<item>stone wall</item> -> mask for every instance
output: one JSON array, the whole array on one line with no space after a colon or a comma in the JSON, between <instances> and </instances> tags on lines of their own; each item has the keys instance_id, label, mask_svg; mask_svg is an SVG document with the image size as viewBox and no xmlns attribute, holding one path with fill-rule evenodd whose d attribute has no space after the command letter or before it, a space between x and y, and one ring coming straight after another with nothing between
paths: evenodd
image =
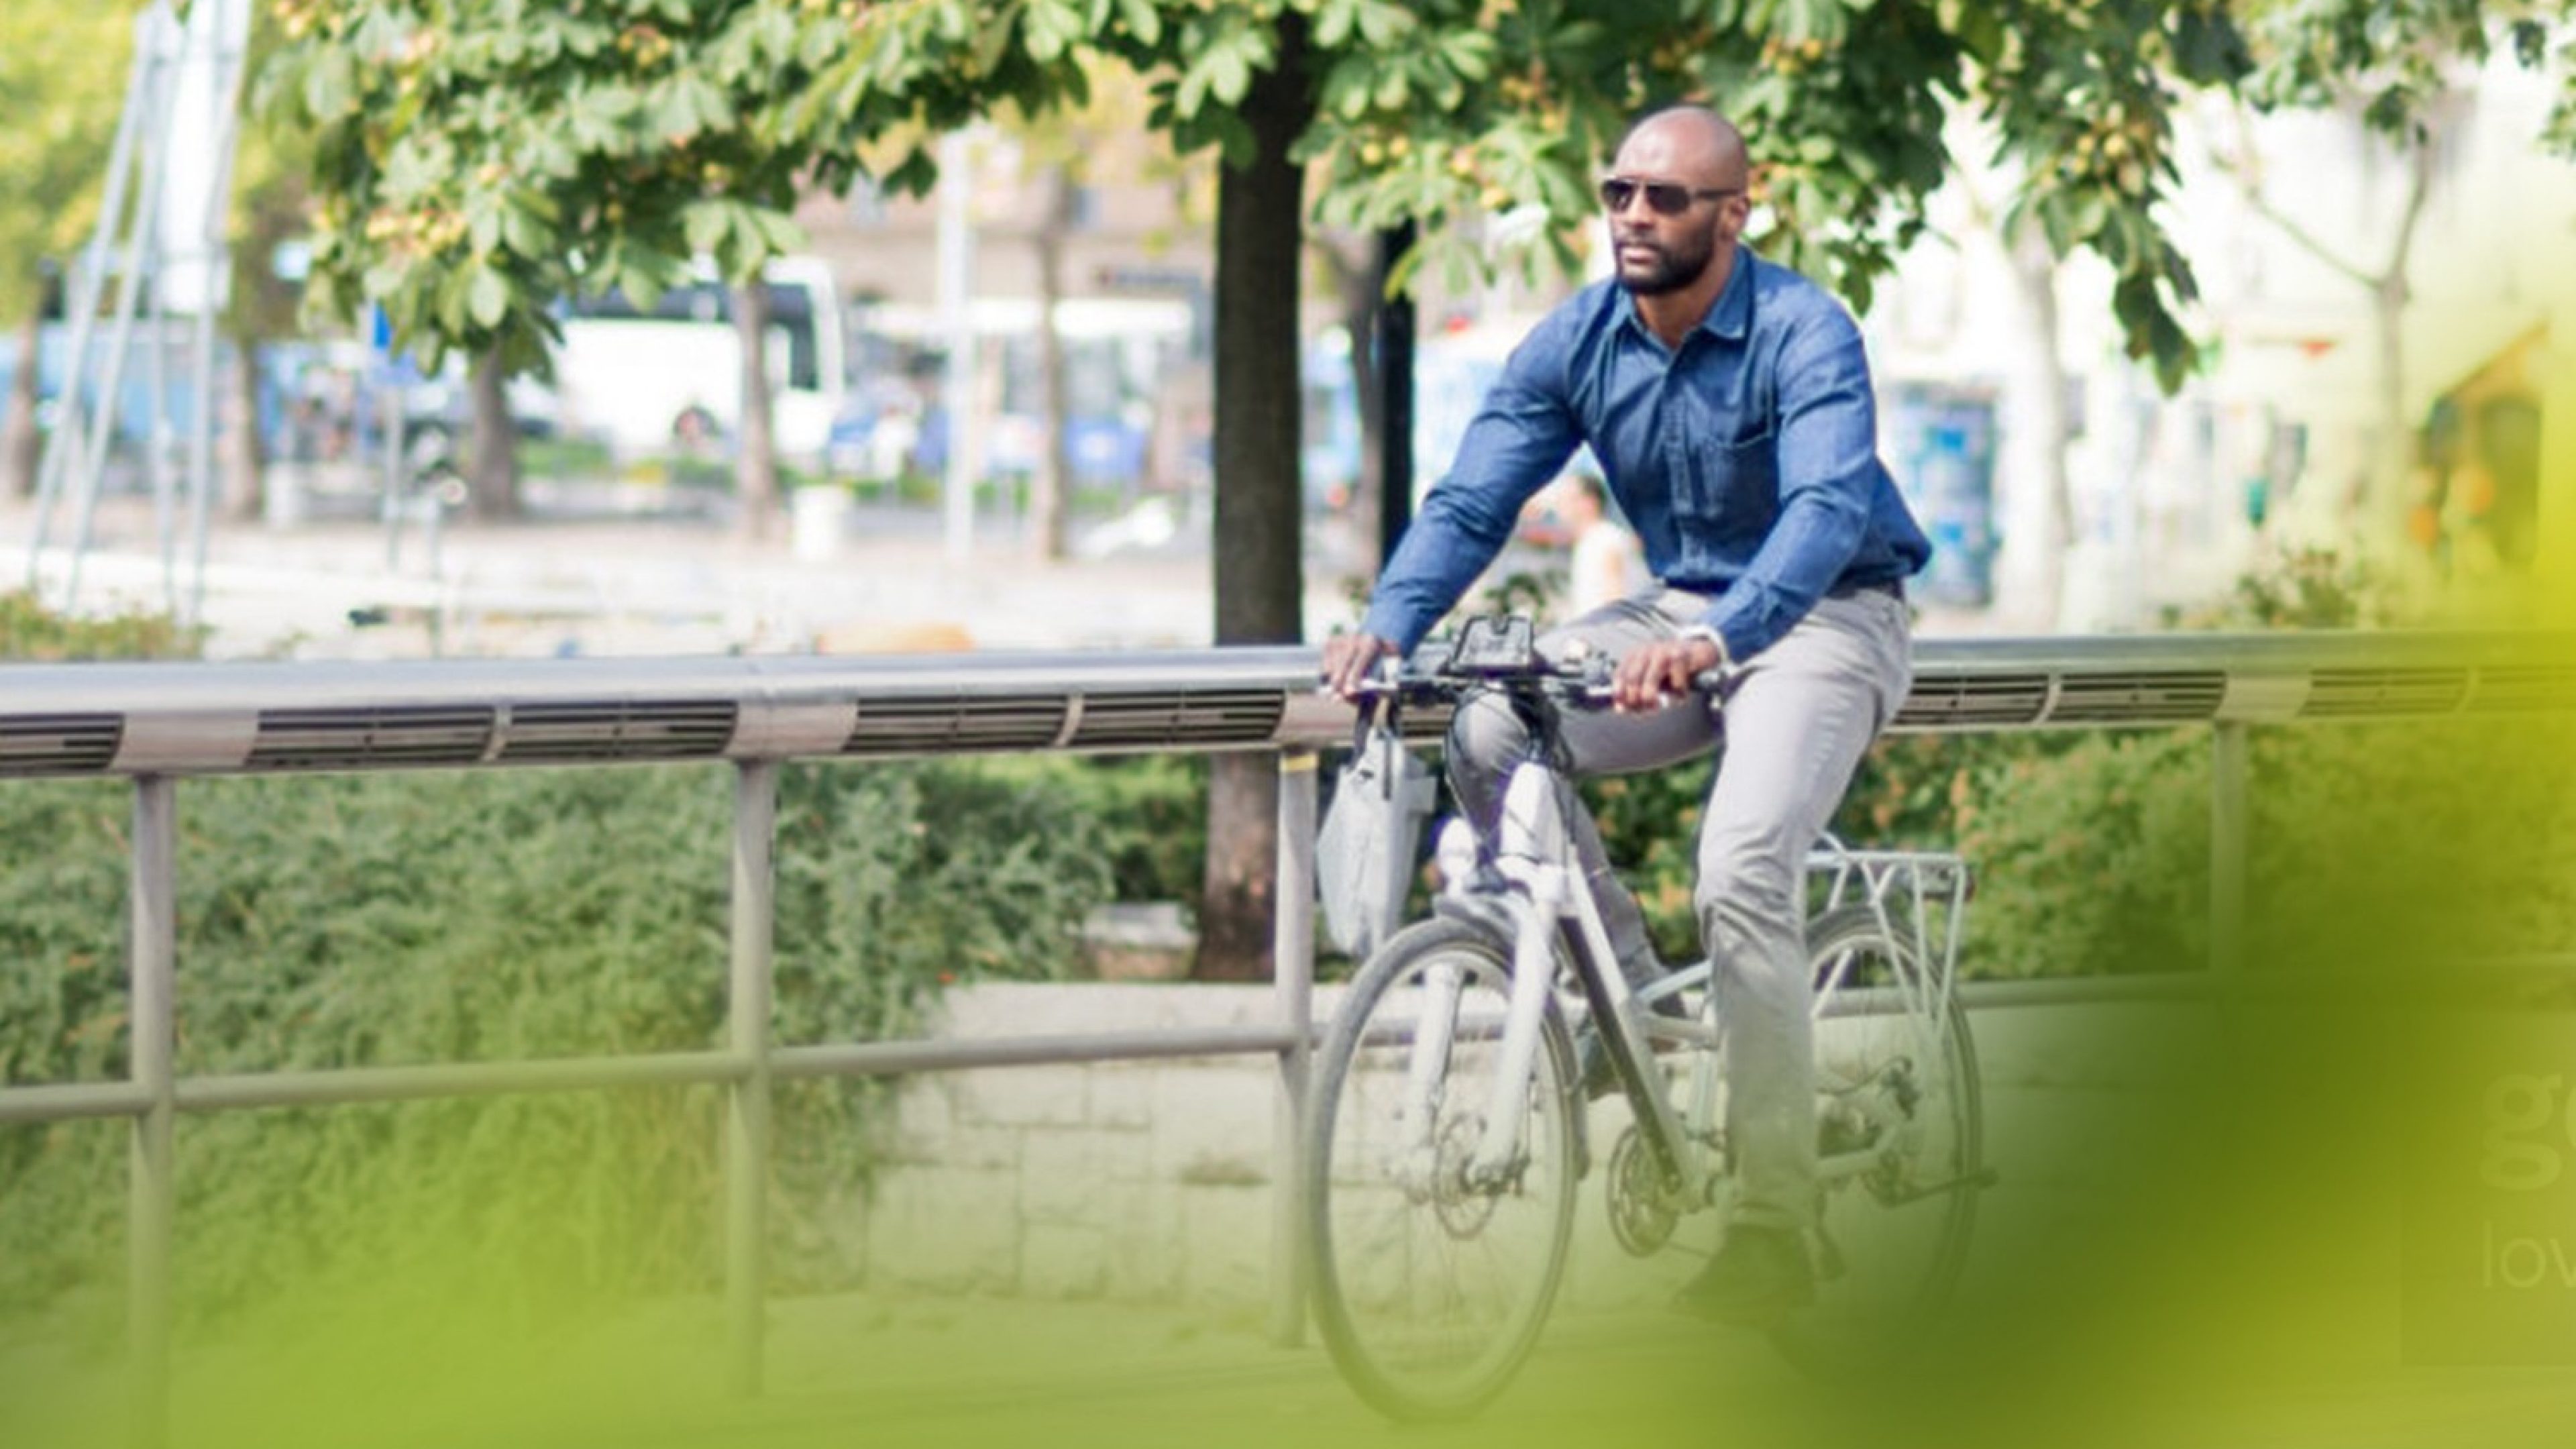
<instances>
[{"instance_id":1,"label":"stone wall","mask_svg":"<svg viewBox=\"0 0 2576 1449\"><path fill-rule=\"evenodd\" d=\"M1241 1056L987 1069L917 1075L902 1083L883 1166L864 1214L867 1273L872 1284L913 1289L1254 1306L1266 1301L1271 1250L1279 1076L1275 1057ZM1192 1027L1269 1025L1278 1017L1271 987L1162 984L988 984L949 992L936 1035L955 1040ZM1318 1011L1330 1012L1334 996L1319 992Z\"/></svg>"}]
</instances>

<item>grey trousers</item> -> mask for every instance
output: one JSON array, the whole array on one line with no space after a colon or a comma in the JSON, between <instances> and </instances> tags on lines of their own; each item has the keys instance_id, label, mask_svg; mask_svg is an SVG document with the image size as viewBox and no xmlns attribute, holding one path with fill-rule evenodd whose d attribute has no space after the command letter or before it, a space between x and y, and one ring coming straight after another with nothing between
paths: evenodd
<instances>
[{"instance_id":1,"label":"grey trousers","mask_svg":"<svg viewBox=\"0 0 2576 1449\"><path fill-rule=\"evenodd\" d=\"M1561 728L1574 774L1620 773L1674 764L1723 744L1698 840L1695 908L1712 961L1715 998L1726 1041L1727 1130L1739 1178L1732 1222L1804 1229L1816 1206L1811 993L1804 937L1804 860L1837 807L1868 745L1901 704L1911 683L1910 627L1904 602L1892 594L1872 590L1823 599L1791 632L1740 669L1719 711L1694 698L1645 715L1592 712L1566 715ZM1529 747L1525 729L1505 704L1487 700L1462 711L1452 730L1449 770L1461 803L1481 829L1491 830L1509 772ZM1602 608L1545 635L1540 646L1553 658L1577 638L1617 658L1643 642L1672 636L1707 613L1709 596L1660 586ZM1568 811L1579 855L1619 959L1633 974L1652 956L1642 911L1613 873L1588 812Z\"/></svg>"}]
</instances>

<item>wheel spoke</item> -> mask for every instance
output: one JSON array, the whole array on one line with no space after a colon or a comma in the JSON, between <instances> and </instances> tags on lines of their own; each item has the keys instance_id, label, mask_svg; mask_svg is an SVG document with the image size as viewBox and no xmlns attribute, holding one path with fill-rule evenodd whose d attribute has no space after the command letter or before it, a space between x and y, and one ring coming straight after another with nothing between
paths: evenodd
<instances>
[{"instance_id":1,"label":"wheel spoke","mask_svg":"<svg viewBox=\"0 0 2576 1449\"><path fill-rule=\"evenodd\" d=\"M1525 1355L1554 1296L1571 1215L1573 1138L1562 1086L1572 1062L1560 1022L1547 1018L1532 1089L1525 1094L1512 1169L1496 1182L1471 1182L1470 1164L1481 1141L1502 1049L1492 1030L1509 995L1506 957L1484 935L1457 923L1431 921L1391 941L1364 973L1318 1064L1314 1113L1308 1124L1310 1212L1320 1322L1337 1361L1365 1398L1398 1418L1433 1418L1468 1412L1500 1389ZM1428 1120L1413 1120L1409 1102L1436 1103ZM1423 982L1444 977L1455 989L1425 990ZM1432 1020L1420 1019L1428 1005L1448 1008ZM1424 1036L1445 1050L1417 1050Z\"/></svg>"},{"instance_id":2,"label":"wheel spoke","mask_svg":"<svg viewBox=\"0 0 2576 1449\"><path fill-rule=\"evenodd\" d=\"M1885 999L1907 1001L1909 1009L1821 1017L1816 1027L1820 1193L1818 1301L1774 1336L1793 1358L1847 1366L1918 1340L1924 1318L1944 1302L1965 1253L1976 1205L1976 1189L1960 1185L1979 1171L1981 1124L1974 1056L1965 1018L1953 1002L1941 1015L1926 1015L1932 997L1919 989L1918 963L1865 912L1831 918L1810 932L1817 977L1845 990L1900 988Z\"/></svg>"}]
</instances>

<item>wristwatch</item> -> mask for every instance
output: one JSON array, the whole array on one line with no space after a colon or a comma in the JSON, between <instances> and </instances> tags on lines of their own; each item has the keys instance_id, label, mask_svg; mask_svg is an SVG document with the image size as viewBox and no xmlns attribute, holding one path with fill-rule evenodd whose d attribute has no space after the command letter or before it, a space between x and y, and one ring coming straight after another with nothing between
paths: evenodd
<instances>
[{"instance_id":1,"label":"wristwatch","mask_svg":"<svg viewBox=\"0 0 2576 1449\"><path fill-rule=\"evenodd\" d=\"M1703 623L1686 626L1679 631L1676 637L1681 640L1698 639L1708 641L1717 652L1719 669L1732 665L1731 657L1723 638L1714 627Z\"/></svg>"}]
</instances>

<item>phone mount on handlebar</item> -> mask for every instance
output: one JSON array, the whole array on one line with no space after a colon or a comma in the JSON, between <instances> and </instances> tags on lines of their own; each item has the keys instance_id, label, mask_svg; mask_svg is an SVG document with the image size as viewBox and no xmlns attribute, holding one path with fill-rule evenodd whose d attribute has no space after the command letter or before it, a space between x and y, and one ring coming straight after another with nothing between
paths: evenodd
<instances>
[{"instance_id":1,"label":"phone mount on handlebar","mask_svg":"<svg viewBox=\"0 0 2576 1449\"><path fill-rule=\"evenodd\" d=\"M1525 675L1541 665L1531 620L1522 616L1486 615L1468 618L1446 662L1445 671L1455 675L1490 677Z\"/></svg>"}]
</instances>

